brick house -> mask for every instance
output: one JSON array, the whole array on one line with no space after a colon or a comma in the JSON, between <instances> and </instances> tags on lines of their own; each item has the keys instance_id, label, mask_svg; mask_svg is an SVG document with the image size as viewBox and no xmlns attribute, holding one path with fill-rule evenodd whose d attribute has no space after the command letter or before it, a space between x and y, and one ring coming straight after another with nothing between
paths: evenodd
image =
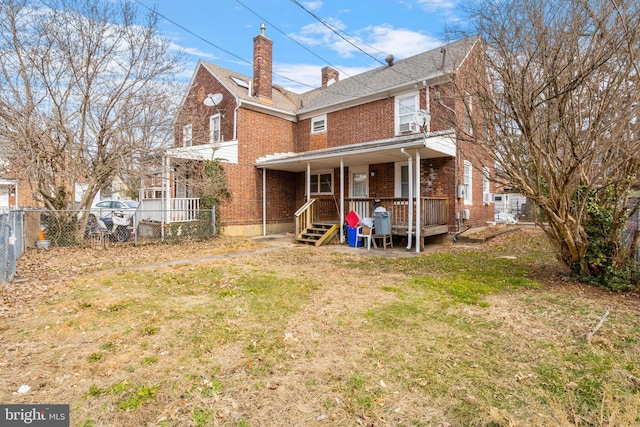
<instances>
[{"instance_id":1,"label":"brick house","mask_svg":"<svg viewBox=\"0 0 640 427\"><path fill-rule=\"evenodd\" d=\"M416 241L431 236L457 232L467 225L480 226L493 219L494 208L483 195L490 193L489 177L494 170L474 163L473 145L460 139L452 123L463 123L469 114L479 114L472 106L471 99L457 96L452 79L463 82L467 73L477 73L482 43L478 38L460 40L400 61L387 57L387 65L341 80L338 71L326 66L320 70L321 87L302 94L292 93L272 83L272 41L264 35L264 30L254 38L254 76L249 77L204 61L198 63L175 121L175 147L166 152L165 169L170 172L166 192L174 199L191 199L188 169L181 170L178 159L195 161L215 157L223 160L232 197L220 209L223 232L228 235L256 235L295 231L298 236L313 222L344 224L346 216L352 209L362 217L372 217L374 208L382 206L390 213L393 236Z\"/></svg>"}]
</instances>

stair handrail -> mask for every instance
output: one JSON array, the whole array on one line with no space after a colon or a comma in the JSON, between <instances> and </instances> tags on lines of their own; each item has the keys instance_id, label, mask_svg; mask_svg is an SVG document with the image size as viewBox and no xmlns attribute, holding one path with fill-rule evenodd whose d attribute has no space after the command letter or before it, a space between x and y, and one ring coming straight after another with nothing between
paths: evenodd
<instances>
[{"instance_id":1,"label":"stair handrail","mask_svg":"<svg viewBox=\"0 0 640 427\"><path fill-rule=\"evenodd\" d=\"M310 199L298 209L295 213L295 228L296 238L301 238L304 231L311 226L315 217L315 207L316 199Z\"/></svg>"}]
</instances>

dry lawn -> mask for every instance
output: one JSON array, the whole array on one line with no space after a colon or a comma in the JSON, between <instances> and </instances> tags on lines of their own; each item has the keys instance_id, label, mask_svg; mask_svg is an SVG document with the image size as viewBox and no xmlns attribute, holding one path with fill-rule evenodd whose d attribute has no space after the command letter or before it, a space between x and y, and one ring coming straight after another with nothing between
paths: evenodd
<instances>
[{"instance_id":1,"label":"dry lawn","mask_svg":"<svg viewBox=\"0 0 640 427\"><path fill-rule=\"evenodd\" d=\"M640 307L637 294L611 294L566 280L539 231L522 229L479 245L443 245L417 257L401 249L369 251L333 245L318 248L292 245L284 239L273 242L223 238L196 244L112 247L106 250L55 249L29 252L19 261L18 277L0 289L0 403L70 403L72 426L347 426L478 426L635 425L640 424ZM611 313L589 342L585 338L608 307ZM23 383L32 387L26 395L16 392Z\"/></svg>"}]
</instances>

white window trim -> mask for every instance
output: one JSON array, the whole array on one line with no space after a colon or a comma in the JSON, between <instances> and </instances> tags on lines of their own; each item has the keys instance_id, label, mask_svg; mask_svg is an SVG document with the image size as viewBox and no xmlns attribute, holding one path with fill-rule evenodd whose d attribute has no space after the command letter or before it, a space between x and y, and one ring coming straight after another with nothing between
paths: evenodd
<instances>
[{"instance_id":1,"label":"white window trim","mask_svg":"<svg viewBox=\"0 0 640 427\"><path fill-rule=\"evenodd\" d=\"M489 168L485 166L484 168L483 166L483 200L485 199L484 196L485 194L489 194L491 193L490 180L490 172Z\"/></svg>"},{"instance_id":2,"label":"white window trim","mask_svg":"<svg viewBox=\"0 0 640 427\"><path fill-rule=\"evenodd\" d=\"M473 200L473 167L471 162L465 159L463 169L463 176L464 196L463 200L465 205L471 205ZM468 187L464 181L465 176L465 172L468 167L469 173Z\"/></svg>"},{"instance_id":3,"label":"white window trim","mask_svg":"<svg viewBox=\"0 0 640 427\"><path fill-rule=\"evenodd\" d=\"M402 194L402 177L401 173L402 167L408 167L408 163L406 162L396 162L395 165L394 191L394 197L399 198L403 197Z\"/></svg>"},{"instance_id":4,"label":"white window trim","mask_svg":"<svg viewBox=\"0 0 640 427\"><path fill-rule=\"evenodd\" d=\"M209 142L212 144L221 142L222 138L221 129L221 117L219 113L213 115L211 115L209 121ZM218 136L217 141L214 137L214 129L213 125L216 120L218 121Z\"/></svg>"},{"instance_id":5,"label":"white window trim","mask_svg":"<svg viewBox=\"0 0 640 427\"><path fill-rule=\"evenodd\" d=\"M325 133L327 130L327 116L326 114L324 115L318 116L311 118L311 134ZM324 121L324 125L322 129L316 131L315 128L314 124L321 121Z\"/></svg>"},{"instance_id":6,"label":"white window trim","mask_svg":"<svg viewBox=\"0 0 640 427\"><path fill-rule=\"evenodd\" d=\"M319 187L314 190L312 187L310 193L312 195L332 195L334 191L334 177L333 170L321 170L317 171L312 171L311 176L317 175L318 177L318 183ZM326 174L330 174L331 176L331 191L329 192L322 192L318 191L320 187L320 175L324 175Z\"/></svg>"},{"instance_id":7,"label":"white window trim","mask_svg":"<svg viewBox=\"0 0 640 427\"><path fill-rule=\"evenodd\" d=\"M184 126L183 127L183 135L182 139L183 147L189 147L193 145L193 133L192 124L188 124Z\"/></svg>"},{"instance_id":8,"label":"white window trim","mask_svg":"<svg viewBox=\"0 0 640 427\"><path fill-rule=\"evenodd\" d=\"M401 134L399 130L400 122L400 100L407 98L414 97L414 115L419 109L419 91L414 91L405 93L394 96L394 110L395 132L397 136Z\"/></svg>"},{"instance_id":9,"label":"white window trim","mask_svg":"<svg viewBox=\"0 0 640 427\"><path fill-rule=\"evenodd\" d=\"M369 169L368 165L363 167L353 167L349 168L349 194L350 198L360 198L364 199L369 197ZM366 178L366 194L363 196L354 196L353 185L353 175L356 173L364 173Z\"/></svg>"}]
</instances>

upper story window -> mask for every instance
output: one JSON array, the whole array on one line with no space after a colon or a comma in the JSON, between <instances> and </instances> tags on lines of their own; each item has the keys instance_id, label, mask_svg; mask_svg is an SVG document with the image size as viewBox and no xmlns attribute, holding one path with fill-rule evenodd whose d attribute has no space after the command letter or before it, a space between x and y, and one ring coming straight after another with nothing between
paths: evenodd
<instances>
[{"instance_id":1,"label":"upper story window","mask_svg":"<svg viewBox=\"0 0 640 427\"><path fill-rule=\"evenodd\" d=\"M333 194L333 173L329 172L325 172L323 173L315 173L310 175L310 190L311 194Z\"/></svg>"},{"instance_id":2,"label":"upper story window","mask_svg":"<svg viewBox=\"0 0 640 427\"><path fill-rule=\"evenodd\" d=\"M183 146L186 147L192 146L192 124L188 124L183 127Z\"/></svg>"},{"instance_id":3,"label":"upper story window","mask_svg":"<svg viewBox=\"0 0 640 427\"><path fill-rule=\"evenodd\" d=\"M209 124L210 135L209 139L211 144L221 142L220 119L220 114L216 114L211 116L210 117L210 126Z\"/></svg>"},{"instance_id":4,"label":"upper story window","mask_svg":"<svg viewBox=\"0 0 640 427\"><path fill-rule=\"evenodd\" d=\"M463 198L465 204L472 204L472 165L470 161L464 160L463 186L464 190Z\"/></svg>"},{"instance_id":5,"label":"upper story window","mask_svg":"<svg viewBox=\"0 0 640 427\"><path fill-rule=\"evenodd\" d=\"M396 133L404 133L416 131L417 127L415 123L415 114L419 109L419 96L418 92L413 92L413 93L401 95L395 97L395 113Z\"/></svg>"},{"instance_id":6,"label":"upper story window","mask_svg":"<svg viewBox=\"0 0 640 427\"><path fill-rule=\"evenodd\" d=\"M327 116L325 115L321 115L323 116L318 116L311 119L311 132L312 134L326 132L326 126Z\"/></svg>"}]
</instances>

